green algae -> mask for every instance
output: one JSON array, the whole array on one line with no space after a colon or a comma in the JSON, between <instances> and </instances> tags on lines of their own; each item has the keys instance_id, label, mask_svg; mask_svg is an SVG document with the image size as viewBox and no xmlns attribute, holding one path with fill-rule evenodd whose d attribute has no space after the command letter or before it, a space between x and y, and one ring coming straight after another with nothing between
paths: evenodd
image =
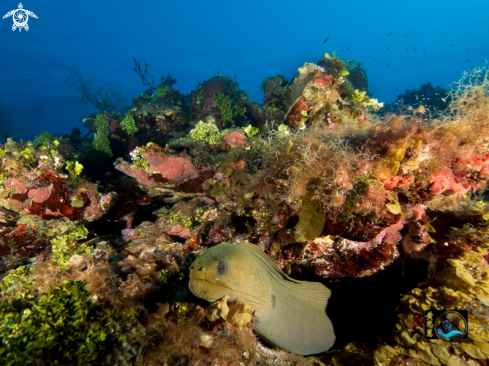
<instances>
[{"instance_id":1,"label":"green algae","mask_svg":"<svg viewBox=\"0 0 489 366\"><path fill-rule=\"evenodd\" d=\"M32 281L27 281L21 286L9 292L9 297L2 300L0 304L0 342L9 346L0 348L0 361L2 365L10 366L16 365L39 364L49 360L51 364L76 365L124 364L135 361L139 344L136 335L140 330L132 309L117 306L109 301L94 302L91 293L85 288L86 284L81 281L65 281L44 293L35 290Z\"/></svg>"}]
</instances>

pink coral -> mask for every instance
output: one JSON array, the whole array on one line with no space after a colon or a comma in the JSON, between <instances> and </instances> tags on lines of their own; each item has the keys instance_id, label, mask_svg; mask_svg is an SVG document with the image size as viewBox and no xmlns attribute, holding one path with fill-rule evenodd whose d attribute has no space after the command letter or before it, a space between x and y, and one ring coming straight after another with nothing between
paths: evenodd
<instances>
[{"instance_id":1,"label":"pink coral","mask_svg":"<svg viewBox=\"0 0 489 366\"><path fill-rule=\"evenodd\" d=\"M239 148L245 145L246 145L247 141L242 132L237 131L233 131L223 137L223 140L232 148Z\"/></svg>"},{"instance_id":2,"label":"pink coral","mask_svg":"<svg viewBox=\"0 0 489 366\"><path fill-rule=\"evenodd\" d=\"M150 164L150 170L161 173L162 177L169 180L174 180L178 184L182 183L199 176L199 170L194 166L191 161L178 156L169 156L163 153L155 153L151 154L149 153L144 155Z\"/></svg>"},{"instance_id":3,"label":"pink coral","mask_svg":"<svg viewBox=\"0 0 489 366\"><path fill-rule=\"evenodd\" d=\"M4 181L4 185L7 190L12 189L10 188L15 187L15 190L17 194L25 194L27 191L27 187L21 182L16 178L9 178L11 179L7 179Z\"/></svg>"},{"instance_id":4,"label":"pink coral","mask_svg":"<svg viewBox=\"0 0 489 366\"><path fill-rule=\"evenodd\" d=\"M186 239L190 238L191 234L189 230L188 230L181 224L175 224L177 225L173 225L166 233L170 235L181 239Z\"/></svg>"},{"instance_id":5,"label":"pink coral","mask_svg":"<svg viewBox=\"0 0 489 366\"><path fill-rule=\"evenodd\" d=\"M38 189L33 189L29 190L28 195L29 198L33 200L33 202L37 203L41 203L47 200L49 197L53 188L53 184L52 183L47 186L36 188Z\"/></svg>"},{"instance_id":6,"label":"pink coral","mask_svg":"<svg viewBox=\"0 0 489 366\"><path fill-rule=\"evenodd\" d=\"M408 185L414 182L415 177L413 176L409 176L405 177L397 175L396 176L386 179L382 179L380 180L383 185L385 190L392 190L396 188L400 188Z\"/></svg>"},{"instance_id":7,"label":"pink coral","mask_svg":"<svg viewBox=\"0 0 489 366\"><path fill-rule=\"evenodd\" d=\"M435 195L448 194L457 195L466 193L470 190L470 186L468 184L464 184L457 182L452 171L448 168L446 166L442 172L437 172L430 176L430 180L433 182L429 189L431 194Z\"/></svg>"},{"instance_id":8,"label":"pink coral","mask_svg":"<svg viewBox=\"0 0 489 366\"><path fill-rule=\"evenodd\" d=\"M130 164L124 161L121 161L116 164L116 169L131 177L135 179L145 186L152 187L156 186L157 182L154 178L149 176L148 172L142 169L137 168L133 168Z\"/></svg>"}]
</instances>

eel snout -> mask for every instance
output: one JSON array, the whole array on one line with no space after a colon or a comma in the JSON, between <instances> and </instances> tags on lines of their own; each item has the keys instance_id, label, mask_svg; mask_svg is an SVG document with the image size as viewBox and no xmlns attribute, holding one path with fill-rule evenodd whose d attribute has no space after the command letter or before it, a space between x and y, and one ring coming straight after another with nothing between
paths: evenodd
<instances>
[{"instance_id":1,"label":"eel snout","mask_svg":"<svg viewBox=\"0 0 489 366\"><path fill-rule=\"evenodd\" d=\"M201 271L206 271L206 267L204 266L197 266L198 269L196 270ZM190 268L191 271L194 271L196 267L193 264Z\"/></svg>"},{"instance_id":2,"label":"eel snout","mask_svg":"<svg viewBox=\"0 0 489 366\"><path fill-rule=\"evenodd\" d=\"M206 265L202 264L195 264L195 263L190 266L190 272L189 276L190 278L199 279L206 279L208 275L208 269Z\"/></svg>"}]
</instances>

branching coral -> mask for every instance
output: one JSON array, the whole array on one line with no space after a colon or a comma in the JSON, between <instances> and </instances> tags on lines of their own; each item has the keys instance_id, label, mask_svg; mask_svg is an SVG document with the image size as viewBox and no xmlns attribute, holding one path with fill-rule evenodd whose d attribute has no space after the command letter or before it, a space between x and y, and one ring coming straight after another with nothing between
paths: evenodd
<instances>
[{"instance_id":1,"label":"branching coral","mask_svg":"<svg viewBox=\"0 0 489 366\"><path fill-rule=\"evenodd\" d=\"M84 76L80 73L79 66L75 63L70 66L68 66L61 63L53 67L61 67L67 70L69 73L63 84L67 88L74 86L81 95L83 100L90 102L100 113L108 112L109 113L117 111L121 108L126 98L120 88L116 84L102 82L99 84L95 84L93 78Z\"/></svg>"}]
</instances>

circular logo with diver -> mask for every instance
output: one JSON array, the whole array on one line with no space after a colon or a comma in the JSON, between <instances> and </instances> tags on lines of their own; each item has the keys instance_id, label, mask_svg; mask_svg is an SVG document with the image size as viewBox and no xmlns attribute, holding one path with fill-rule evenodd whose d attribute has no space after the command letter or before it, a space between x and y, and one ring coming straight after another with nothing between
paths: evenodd
<instances>
[{"instance_id":1,"label":"circular logo with diver","mask_svg":"<svg viewBox=\"0 0 489 366\"><path fill-rule=\"evenodd\" d=\"M468 330L468 325L466 320L459 312L455 311L446 311L438 317L435 323L435 332L440 339L450 342L454 342L463 339Z\"/></svg>"},{"instance_id":2,"label":"circular logo with diver","mask_svg":"<svg viewBox=\"0 0 489 366\"><path fill-rule=\"evenodd\" d=\"M13 20L12 30L15 31L18 27L19 33L23 27L27 32L29 29L29 27L27 23L28 21L29 16L31 16L37 19L38 18L33 12L23 9L23 5L19 2L18 8L11 11L4 15L3 18L4 19L8 17L12 16Z\"/></svg>"}]
</instances>

